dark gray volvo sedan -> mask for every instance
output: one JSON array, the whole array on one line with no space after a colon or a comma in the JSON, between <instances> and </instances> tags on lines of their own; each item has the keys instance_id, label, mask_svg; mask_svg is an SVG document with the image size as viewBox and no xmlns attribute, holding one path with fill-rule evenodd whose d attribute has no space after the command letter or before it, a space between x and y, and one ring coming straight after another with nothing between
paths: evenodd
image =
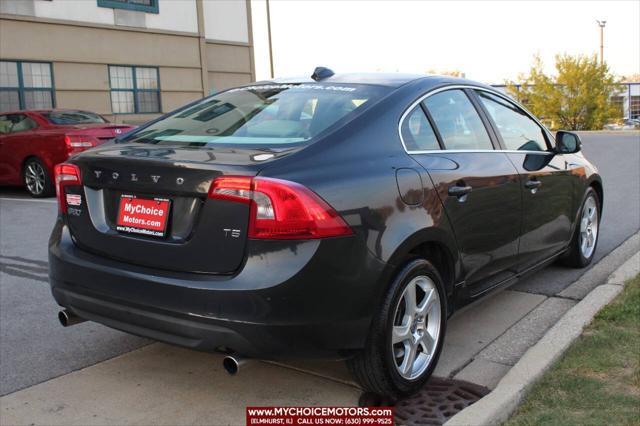
<instances>
[{"instance_id":1,"label":"dark gray volvo sedan","mask_svg":"<svg viewBox=\"0 0 640 426\"><path fill-rule=\"evenodd\" d=\"M566 131L553 135L519 104L488 86L450 77L358 74L340 75L319 67L311 78L268 81L231 89L193 103L141 127L112 143L81 153L55 169L60 212L49 245L51 287L64 325L90 320L131 333L195 349L225 352L230 370L238 356L271 359L318 357L346 359L355 377L366 390L394 397L419 390L434 370L442 348L447 319L462 306L558 259L574 268L589 265L596 249L603 196L602 182L595 167L582 156L579 136Z\"/></svg>"}]
</instances>

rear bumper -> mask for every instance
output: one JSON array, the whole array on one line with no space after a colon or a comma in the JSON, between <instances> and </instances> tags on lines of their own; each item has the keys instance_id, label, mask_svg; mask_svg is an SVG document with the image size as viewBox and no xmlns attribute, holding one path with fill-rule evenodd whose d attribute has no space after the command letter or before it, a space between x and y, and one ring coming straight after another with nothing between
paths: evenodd
<instances>
[{"instance_id":1,"label":"rear bumper","mask_svg":"<svg viewBox=\"0 0 640 426\"><path fill-rule=\"evenodd\" d=\"M134 334L204 351L229 350L253 357L274 358L309 356L330 358L348 356L350 352L364 346L371 319L382 296L385 264L376 259L356 237L302 242L249 242L247 259L239 274L228 276L167 272L137 266L101 257L80 249L73 243L67 227L58 221L51 237L49 247L50 282L55 300L81 317Z\"/></svg>"}]
</instances>

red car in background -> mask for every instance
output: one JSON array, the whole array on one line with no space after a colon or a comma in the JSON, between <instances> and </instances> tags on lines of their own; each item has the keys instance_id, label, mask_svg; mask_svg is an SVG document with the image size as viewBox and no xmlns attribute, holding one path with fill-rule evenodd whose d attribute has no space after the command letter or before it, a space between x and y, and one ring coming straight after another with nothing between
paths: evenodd
<instances>
[{"instance_id":1,"label":"red car in background","mask_svg":"<svg viewBox=\"0 0 640 426\"><path fill-rule=\"evenodd\" d=\"M75 110L63 110L55 109L8 112L0 114L0 185L24 185L32 197L45 197L55 195L54 166L67 160L71 155L110 141L134 128L136 126L112 124L99 115L91 112Z\"/></svg>"}]
</instances>

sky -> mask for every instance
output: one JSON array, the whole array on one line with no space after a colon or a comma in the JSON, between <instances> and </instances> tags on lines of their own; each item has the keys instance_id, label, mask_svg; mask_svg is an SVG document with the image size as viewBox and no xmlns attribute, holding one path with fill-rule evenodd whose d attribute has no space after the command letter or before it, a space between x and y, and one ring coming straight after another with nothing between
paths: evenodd
<instances>
[{"instance_id":1,"label":"sky","mask_svg":"<svg viewBox=\"0 0 640 426\"><path fill-rule=\"evenodd\" d=\"M491 84L500 84L507 80L515 80L519 74L529 70L534 54L540 55L548 72L553 72L555 54L599 54L600 32L596 19L607 21L604 33L604 57L612 72L619 76L640 73L640 0L612 1L466 1L300 0L270 0L270 7L275 77L310 75L316 66L326 66L337 72L377 72L438 73L455 70L463 72L467 78ZM264 0L252 0L255 57L257 80L270 78L267 34L266 4Z\"/></svg>"}]
</instances>

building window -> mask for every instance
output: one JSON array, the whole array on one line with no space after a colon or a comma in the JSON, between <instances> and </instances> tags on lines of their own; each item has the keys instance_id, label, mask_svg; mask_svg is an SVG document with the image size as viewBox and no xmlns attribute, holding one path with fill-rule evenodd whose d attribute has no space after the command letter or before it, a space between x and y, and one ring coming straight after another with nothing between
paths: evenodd
<instances>
[{"instance_id":1,"label":"building window","mask_svg":"<svg viewBox=\"0 0 640 426\"><path fill-rule=\"evenodd\" d=\"M98 5L99 7L123 9L146 12L149 13L159 13L159 0L97 0Z\"/></svg>"},{"instance_id":2,"label":"building window","mask_svg":"<svg viewBox=\"0 0 640 426\"><path fill-rule=\"evenodd\" d=\"M637 119L640 118L640 96L630 96L629 109L629 118L633 119Z\"/></svg>"},{"instance_id":3,"label":"building window","mask_svg":"<svg viewBox=\"0 0 640 426\"><path fill-rule=\"evenodd\" d=\"M53 108L55 104L51 63L26 62L20 61L0 61L0 112L24 109L48 109Z\"/></svg>"},{"instance_id":4,"label":"building window","mask_svg":"<svg viewBox=\"0 0 640 426\"><path fill-rule=\"evenodd\" d=\"M614 108L615 108L617 116L617 118L622 118L624 114L624 106L625 98L626 97L617 95L611 97L611 103Z\"/></svg>"},{"instance_id":5,"label":"building window","mask_svg":"<svg viewBox=\"0 0 640 426\"><path fill-rule=\"evenodd\" d=\"M158 68L153 67L123 66L109 66L109 70L112 110L114 114L151 113L161 113Z\"/></svg>"}]
</instances>

